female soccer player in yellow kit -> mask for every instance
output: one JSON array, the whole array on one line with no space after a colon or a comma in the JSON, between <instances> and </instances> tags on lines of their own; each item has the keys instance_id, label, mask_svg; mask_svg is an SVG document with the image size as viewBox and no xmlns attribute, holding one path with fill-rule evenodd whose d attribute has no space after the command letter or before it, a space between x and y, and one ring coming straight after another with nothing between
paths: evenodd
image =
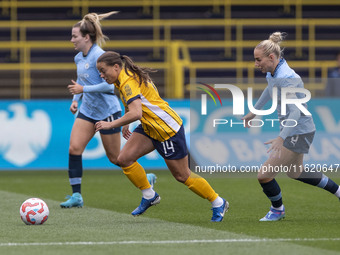
<instances>
[{"instance_id":1,"label":"female soccer player in yellow kit","mask_svg":"<svg viewBox=\"0 0 340 255\"><path fill-rule=\"evenodd\" d=\"M102 76L108 84L113 84L119 89L121 98L126 109L125 113L122 117L111 122L100 121L95 124L96 131L124 126L137 120L141 120L141 124L131 133L127 128L123 128L123 136L128 140L118 157L118 163L122 168L124 173L135 186L141 190L143 195L141 203L131 214L135 216L143 214L149 207L160 202L160 196L153 190L148 181L144 169L137 161L142 156L156 149L164 159L169 169L176 180L186 185L191 190L198 195L209 200L212 204L213 215L211 221L222 221L225 213L229 207L229 203L215 192L205 179L191 172L188 165L188 154L185 139L185 134L181 119L178 115L159 95L157 89L148 75L153 69L138 67L128 56L113 52L106 52L97 59L97 68Z\"/></svg>"}]
</instances>

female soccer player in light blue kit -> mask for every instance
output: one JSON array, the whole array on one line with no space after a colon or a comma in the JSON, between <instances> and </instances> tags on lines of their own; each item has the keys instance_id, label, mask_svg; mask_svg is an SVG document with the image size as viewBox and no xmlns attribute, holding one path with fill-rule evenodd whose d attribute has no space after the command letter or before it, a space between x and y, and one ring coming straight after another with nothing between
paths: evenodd
<instances>
[{"instance_id":1,"label":"female soccer player in light blue kit","mask_svg":"<svg viewBox=\"0 0 340 255\"><path fill-rule=\"evenodd\" d=\"M340 198L340 188L336 183L320 172L308 172L304 170L303 163L303 156L308 153L311 144L315 133L315 127L312 116L305 114L294 104L287 104L285 116L281 112L281 100L280 102L282 88L288 88L287 98L292 99L300 99L306 96L302 93L289 92L289 88L303 88L304 84L299 75L292 69L288 65L285 59L282 58L282 52L280 44L284 37L284 33L276 32L270 35L269 39L261 42L255 47L254 51L255 65L260 68L262 72L267 74L266 77L268 84L255 105L254 108L258 110L262 109L267 102L272 98L273 88L276 87L278 91L278 99L277 111L280 122L285 121L285 127L281 123L279 136L265 143L270 145L269 151L270 157L262 166L258 174L258 180L265 194L271 201L271 206L270 211L259 221L277 221L285 217L285 208L282 202L281 190L275 179L275 177L278 172L273 170L285 166L292 170L286 174L291 178L325 189ZM256 115L250 112L242 118L248 128L249 126L248 121L252 120ZM305 102L302 106L306 108Z\"/></svg>"},{"instance_id":2,"label":"female soccer player in light blue kit","mask_svg":"<svg viewBox=\"0 0 340 255\"><path fill-rule=\"evenodd\" d=\"M60 204L61 208L83 207L83 199L81 193L81 183L83 171L82 162L82 154L89 142L95 134L95 123L101 120L110 122L121 117L121 108L117 97L112 90L113 85L108 84L101 78L96 66L97 59L105 52L99 47L107 38L102 32L100 21L101 20L117 12L111 12L104 14L88 13L82 20L73 26L71 41L79 52L75 57L75 62L77 66L77 82L72 80L72 84L68 86L71 93L74 86L79 85L84 86L84 94L74 95L70 110L74 115L78 110L78 100L83 99L78 114L73 126L70 139L69 154L69 180L72 187L73 196L67 196L68 200ZM117 158L120 151L120 127L107 130L100 130L101 139L108 158L113 164L117 164ZM155 176L151 174L148 178L152 185L155 180ZM102 89L98 91L94 85L102 84Z\"/></svg>"}]
</instances>

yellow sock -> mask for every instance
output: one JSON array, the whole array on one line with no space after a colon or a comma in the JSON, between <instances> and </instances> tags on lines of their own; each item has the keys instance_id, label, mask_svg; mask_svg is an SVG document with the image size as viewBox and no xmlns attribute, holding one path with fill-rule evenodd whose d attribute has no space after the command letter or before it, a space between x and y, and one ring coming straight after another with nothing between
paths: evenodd
<instances>
[{"instance_id":1,"label":"yellow sock","mask_svg":"<svg viewBox=\"0 0 340 255\"><path fill-rule=\"evenodd\" d=\"M198 195L205 199L207 199L211 202L215 200L218 196L218 194L217 194L206 180L198 175L192 172L191 173L189 177L185 182L184 184L192 191Z\"/></svg>"},{"instance_id":2,"label":"yellow sock","mask_svg":"<svg viewBox=\"0 0 340 255\"><path fill-rule=\"evenodd\" d=\"M135 186L141 190L147 189L151 187L147 179L146 174L143 168L139 163L136 162L131 165L127 167L122 167L124 173L128 178Z\"/></svg>"}]
</instances>

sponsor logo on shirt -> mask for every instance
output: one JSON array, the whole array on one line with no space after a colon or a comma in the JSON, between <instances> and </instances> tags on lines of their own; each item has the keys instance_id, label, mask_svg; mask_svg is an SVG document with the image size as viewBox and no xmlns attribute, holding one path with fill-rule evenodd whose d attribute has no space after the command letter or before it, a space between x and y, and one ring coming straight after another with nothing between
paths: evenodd
<instances>
[{"instance_id":1,"label":"sponsor logo on shirt","mask_svg":"<svg viewBox=\"0 0 340 255\"><path fill-rule=\"evenodd\" d=\"M125 85L124 89L125 91L126 97L128 97L132 95L132 91L129 85L127 85L129 84Z\"/></svg>"}]
</instances>

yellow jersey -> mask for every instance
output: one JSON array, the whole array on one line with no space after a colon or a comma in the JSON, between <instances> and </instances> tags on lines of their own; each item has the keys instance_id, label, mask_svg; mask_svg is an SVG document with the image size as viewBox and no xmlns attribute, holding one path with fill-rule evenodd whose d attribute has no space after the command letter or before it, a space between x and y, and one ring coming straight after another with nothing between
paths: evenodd
<instances>
[{"instance_id":1,"label":"yellow jersey","mask_svg":"<svg viewBox=\"0 0 340 255\"><path fill-rule=\"evenodd\" d=\"M152 138L161 142L167 140L178 132L183 122L177 113L170 107L168 103L161 98L156 87L152 82L148 82L147 87L144 83L140 86L138 81L132 76L128 76L123 67L118 77L118 81L114 85L120 90L120 96L124 106L128 108L128 104L139 98L141 99L142 109L142 117L140 120L145 133Z\"/></svg>"}]
</instances>

